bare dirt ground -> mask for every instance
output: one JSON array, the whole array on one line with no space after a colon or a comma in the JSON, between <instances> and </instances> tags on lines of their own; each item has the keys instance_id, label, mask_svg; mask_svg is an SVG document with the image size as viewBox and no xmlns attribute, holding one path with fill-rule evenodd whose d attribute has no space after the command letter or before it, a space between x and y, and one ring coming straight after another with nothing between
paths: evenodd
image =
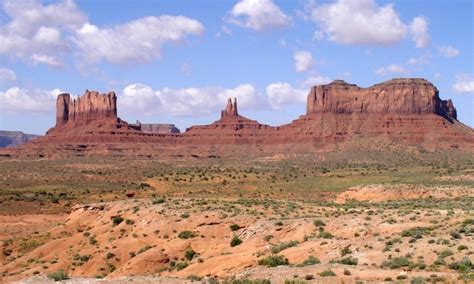
<instances>
[{"instance_id":1,"label":"bare dirt ground","mask_svg":"<svg viewBox=\"0 0 474 284\"><path fill-rule=\"evenodd\" d=\"M37 241L37 247L25 248L25 244L15 239L3 247L11 252L0 269L4 282L38 276L45 276L62 269L71 277L105 278L112 280L126 276L141 275L195 279L230 278L269 279L276 283L288 280L324 280L328 283L335 281L353 282L357 280L372 281L437 277L449 281L454 281L460 277L459 272L448 267L451 263L458 262L472 254L474 220L472 211L460 208L456 209L419 208L407 206L398 209L382 206L358 206L353 208L271 200L168 199L132 200L76 206L62 224L38 232L37 237L26 238L25 242ZM41 219L45 225L62 220L60 216ZM324 276L324 271L331 271L335 276ZM10 217L10 222L15 222L15 217Z\"/></svg>"}]
</instances>

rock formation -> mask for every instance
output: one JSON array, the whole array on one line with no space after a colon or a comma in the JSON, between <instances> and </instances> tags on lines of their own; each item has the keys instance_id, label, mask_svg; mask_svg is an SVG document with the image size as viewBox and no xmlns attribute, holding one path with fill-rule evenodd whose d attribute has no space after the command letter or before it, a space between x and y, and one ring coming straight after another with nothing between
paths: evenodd
<instances>
[{"instance_id":1,"label":"rock formation","mask_svg":"<svg viewBox=\"0 0 474 284\"><path fill-rule=\"evenodd\" d=\"M56 106L56 127L60 127L67 124L86 124L92 121L105 119L110 120L116 120L117 118L116 96L114 92L111 92L107 94L99 94L98 92L86 90L85 95L77 98L78 99L71 99L70 94L65 93L58 96Z\"/></svg>"},{"instance_id":2,"label":"rock formation","mask_svg":"<svg viewBox=\"0 0 474 284\"><path fill-rule=\"evenodd\" d=\"M307 97L307 113L290 123L279 126L269 126L247 118L239 114L236 100L229 99L226 108L221 111L220 119L208 125L193 126L180 133L174 130L173 125L145 124L129 124L117 117L116 97L114 93L101 94L87 90L85 95L74 100L67 94L58 95L56 126L48 131L47 135L29 143L17 150L36 154L44 152L57 153L70 151L94 153L107 153L112 152L148 155L182 155L189 152L206 153L211 156L250 153L266 154L320 151L328 151L343 147L354 142L370 145L374 139L381 139L389 143L419 146L429 150L444 149L461 149L474 152L474 130L457 121L456 111L451 100L441 100L437 88L425 79L394 79L367 88L363 88L338 80L326 85L312 87Z\"/></svg>"},{"instance_id":3,"label":"rock formation","mask_svg":"<svg viewBox=\"0 0 474 284\"><path fill-rule=\"evenodd\" d=\"M235 97L233 103L231 98L229 98L225 109L221 111L221 119L227 118L238 117L237 103L237 99Z\"/></svg>"},{"instance_id":4,"label":"rock formation","mask_svg":"<svg viewBox=\"0 0 474 284\"><path fill-rule=\"evenodd\" d=\"M326 112L343 114L358 113L372 113L413 114L417 115L422 114L437 114L448 118L457 119L456 112L451 100L445 101L440 99L438 90L432 83L424 79L411 78L409 79L395 79L366 88L361 88L353 84L349 84L341 80L337 80L329 84L312 87L307 99L307 114L316 112L321 114Z\"/></svg>"}]
</instances>

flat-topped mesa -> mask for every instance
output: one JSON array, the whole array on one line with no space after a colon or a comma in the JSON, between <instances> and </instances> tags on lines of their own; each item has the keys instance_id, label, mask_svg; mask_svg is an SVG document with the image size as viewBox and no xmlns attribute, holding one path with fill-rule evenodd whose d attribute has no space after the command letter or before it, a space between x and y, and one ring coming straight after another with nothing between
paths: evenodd
<instances>
[{"instance_id":1,"label":"flat-topped mesa","mask_svg":"<svg viewBox=\"0 0 474 284\"><path fill-rule=\"evenodd\" d=\"M337 80L329 84L316 86L312 87L307 98L307 114L314 113L338 113L342 114L359 113L381 113L404 114L437 114L445 117L449 119L457 119L456 111L451 100L441 100L439 97L439 91L432 83L427 80L419 78L397 78L366 88L361 88L356 85L347 83L341 80Z\"/></svg>"},{"instance_id":2,"label":"flat-topped mesa","mask_svg":"<svg viewBox=\"0 0 474 284\"><path fill-rule=\"evenodd\" d=\"M56 127L62 126L68 124L86 124L95 120L113 120L117 121L118 117L117 116L116 95L113 91L106 94L99 94L98 92L86 90L85 95L81 96L76 99L71 99L70 94L65 93L58 96L56 106Z\"/></svg>"},{"instance_id":3,"label":"flat-topped mesa","mask_svg":"<svg viewBox=\"0 0 474 284\"><path fill-rule=\"evenodd\" d=\"M238 117L237 101L235 97L233 103L231 98L229 98L225 109L221 111L221 119L229 118L234 117Z\"/></svg>"}]
</instances>

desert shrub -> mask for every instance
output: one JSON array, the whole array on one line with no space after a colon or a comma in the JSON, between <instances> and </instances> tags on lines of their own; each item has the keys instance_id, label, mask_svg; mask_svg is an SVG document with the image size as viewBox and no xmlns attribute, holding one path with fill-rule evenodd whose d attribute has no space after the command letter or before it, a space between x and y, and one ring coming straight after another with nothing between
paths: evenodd
<instances>
[{"instance_id":1,"label":"desert shrub","mask_svg":"<svg viewBox=\"0 0 474 284\"><path fill-rule=\"evenodd\" d=\"M190 248L186 250L185 254L185 258L190 261L193 259L196 254L196 252L192 249Z\"/></svg>"},{"instance_id":2,"label":"desert shrub","mask_svg":"<svg viewBox=\"0 0 474 284\"><path fill-rule=\"evenodd\" d=\"M258 264L261 265L270 267L274 267L283 265L287 265L289 264L288 259L280 255L274 255L261 259L258 260Z\"/></svg>"},{"instance_id":3,"label":"desert shrub","mask_svg":"<svg viewBox=\"0 0 474 284\"><path fill-rule=\"evenodd\" d=\"M323 221L319 219L315 219L313 222L314 226L319 227L324 227L326 225Z\"/></svg>"},{"instance_id":4,"label":"desert shrub","mask_svg":"<svg viewBox=\"0 0 474 284\"><path fill-rule=\"evenodd\" d=\"M302 265L312 265L320 263L320 260L314 256L310 255L307 259L303 261Z\"/></svg>"},{"instance_id":5,"label":"desert shrub","mask_svg":"<svg viewBox=\"0 0 474 284\"><path fill-rule=\"evenodd\" d=\"M182 239L187 239L196 237L196 233L191 231L181 231L178 235L179 238Z\"/></svg>"},{"instance_id":6,"label":"desert shrub","mask_svg":"<svg viewBox=\"0 0 474 284\"><path fill-rule=\"evenodd\" d=\"M61 269L60 269L48 275L48 278L53 280L56 281L60 281L69 279L69 277L65 271Z\"/></svg>"},{"instance_id":7,"label":"desert shrub","mask_svg":"<svg viewBox=\"0 0 474 284\"><path fill-rule=\"evenodd\" d=\"M336 276L336 275L332 270L328 269L324 271L323 271L320 273L318 274L322 277Z\"/></svg>"},{"instance_id":8,"label":"desert shrub","mask_svg":"<svg viewBox=\"0 0 474 284\"><path fill-rule=\"evenodd\" d=\"M124 221L124 219L120 216L113 216L112 219L113 225L116 226L120 224L120 223Z\"/></svg>"},{"instance_id":9,"label":"desert shrub","mask_svg":"<svg viewBox=\"0 0 474 284\"><path fill-rule=\"evenodd\" d=\"M340 250L342 251L340 251L341 257L342 257L348 254L350 254L353 252L350 249L350 245L347 246Z\"/></svg>"},{"instance_id":10,"label":"desert shrub","mask_svg":"<svg viewBox=\"0 0 474 284\"><path fill-rule=\"evenodd\" d=\"M334 237L331 233L328 232L323 230L324 231L320 231L318 236L319 238L330 239Z\"/></svg>"},{"instance_id":11,"label":"desert shrub","mask_svg":"<svg viewBox=\"0 0 474 284\"><path fill-rule=\"evenodd\" d=\"M468 249L468 246L464 245L459 245L457 249L459 250L457 251L460 251Z\"/></svg>"},{"instance_id":12,"label":"desert shrub","mask_svg":"<svg viewBox=\"0 0 474 284\"><path fill-rule=\"evenodd\" d=\"M189 264L185 261L180 261L182 262L176 262L174 267L179 271L186 268L188 265Z\"/></svg>"},{"instance_id":13,"label":"desert shrub","mask_svg":"<svg viewBox=\"0 0 474 284\"><path fill-rule=\"evenodd\" d=\"M189 217L190 216L188 212L185 212L181 214L181 218L185 219Z\"/></svg>"},{"instance_id":14,"label":"desert shrub","mask_svg":"<svg viewBox=\"0 0 474 284\"><path fill-rule=\"evenodd\" d=\"M230 243L231 247L234 247L240 245L242 243L242 239L241 241L237 236L233 236L233 238L232 238Z\"/></svg>"},{"instance_id":15,"label":"desert shrub","mask_svg":"<svg viewBox=\"0 0 474 284\"><path fill-rule=\"evenodd\" d=\"M240 229L240 226L236 224L233 224L228 227L232 230L230 231L236 231Z\"/></svg>"},{"instance_id":16,"label":"desert shrub","mask_svg":"<svg viewBox=\"0 0 474 284\"><path fill-rule=\"evenodd\" d=\"M299 244L299 242L297 241L289 241L291 242L281 243L280 243L276 245L271 247L271 252L274 254L276 254L288 248L293 247Z\"/></svg>"},{"instance_id":17,"label":"desert shrub","mask_svg":"<svg viewBox=\"0 0 474 284\"><path fill-rule=\"evenodd\" d=\"M109 259L115 257L115 254L111 252L108 252L106 255L106 259Z\"/></svg>"},{"instance_id":18,"label":"desert shrub","mask_svg":"<svg viewBox=\"0 0 474 284\"><path fill-rule=\"evenodd\" d=\"M429 230L429 228L423 227L414 227L416 228L412 228L402 231L401 236L404 237L410 237L413 239L421 239L425 233L426 234Z\"/></svg>"},{"instance_id":19,"label":"desert shrub","mask_svg":"<svg viewBox=\"0 0 474 284\"><path fill-rule=\"evenodd\" d=\"M357 258L349 257L351 256L344 258L343 258L335 261L335 262L346 265L356 265L358 264L358 260Z\"/></svg>"},{"instance_id":20,"label":"desert shrub","mask_svg":"<svg viewBox=\"0 0 474 284\"><path fill-rule=\"evenodd\" d=\"M165 202L165 198L161 197L157 197L159 198L155 198L152 200L152 204L160 204Z\"/></svg>"},{"instance_id":21,"label":"desert shrub","mask_svg":"<svg viewBox=\"0 0 474 284\"><path fill-rule=\"evenodd\" d=\"M382 265L384 267L392 269L397 269L402 267L406 267L413 266L414 264L411 260L405 257L396 257L389 260L383 262Z\"/></svg>"},{"instance_id":22,"label":"desert shrub","mask_svg":"<svg viewBox=\"0 0 474 284\"><path fill-rule=\"evenodd\" d=\"M135 221L130 219L126 219L125 221L127 225L132 225L136 222Z\"/></svg>"}]
</instances>

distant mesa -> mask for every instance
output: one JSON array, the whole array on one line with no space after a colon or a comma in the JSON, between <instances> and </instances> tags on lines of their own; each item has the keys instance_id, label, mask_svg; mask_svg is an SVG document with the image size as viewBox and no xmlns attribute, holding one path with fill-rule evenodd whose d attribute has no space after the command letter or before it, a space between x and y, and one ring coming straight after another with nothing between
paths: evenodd
<instances>
[{"instance_id":1,"label":"distant mesa","mask_svg":"<svg viewBox=\"0 0 474 284\"><path fill-rule=\"evenodd\" d=\"M474 150L474 133L473 129L457 121L457 112L451 100L442 100L436 87L428 80L417 78L397 78L365 88L339 80L311 88L307 97L306 113L288 124L277 126L266 125L240 115L236 98L229 98L226 107L220 112L220 119L208 125L198 125L187 128L182 134L173 124L130 124L117 117L117 97L114 92L103 94L87 90L84 95L73 100L69 94L58 95L56 109L56 125L47 132L46 136L37 139L17 149L17 153L50 153L77 152L83 154L93 154L126 153L144 155L164 155L179 156L192 151L196 155L233 155L289 153L295 152L304 153L323 151L330 151L357 143L373 144L372 140L377 139L400 145L413 145L433 151L437 149L462 149L470 151Z\"/></svg>"},{"instance_id":2,"label":"distant mesa","mask_svg":"<svg viewBox=\"0 0 474 284\"><path fill-rule=\"evenodd\" d=\"M30 141L39 137L41 137L38 135L30 134L26 134L22 132L18 131L4 131L0 130L0 148L10 147L17 146L24 144Z\"/></svg>"},{"instance_id":3,"label":"distant mesa","mask_svg":"<svg viewBox=\"0 0 474 284\"><path fill-rule=\"evenodd\" d=\"M180 133L180 130L173 124L165 124L155 123L149 124L141 123L141 122L137 120L135 124L135 126L141 130L142 132L152 134L175 134Z\"/></svg>"}]
</instances>

